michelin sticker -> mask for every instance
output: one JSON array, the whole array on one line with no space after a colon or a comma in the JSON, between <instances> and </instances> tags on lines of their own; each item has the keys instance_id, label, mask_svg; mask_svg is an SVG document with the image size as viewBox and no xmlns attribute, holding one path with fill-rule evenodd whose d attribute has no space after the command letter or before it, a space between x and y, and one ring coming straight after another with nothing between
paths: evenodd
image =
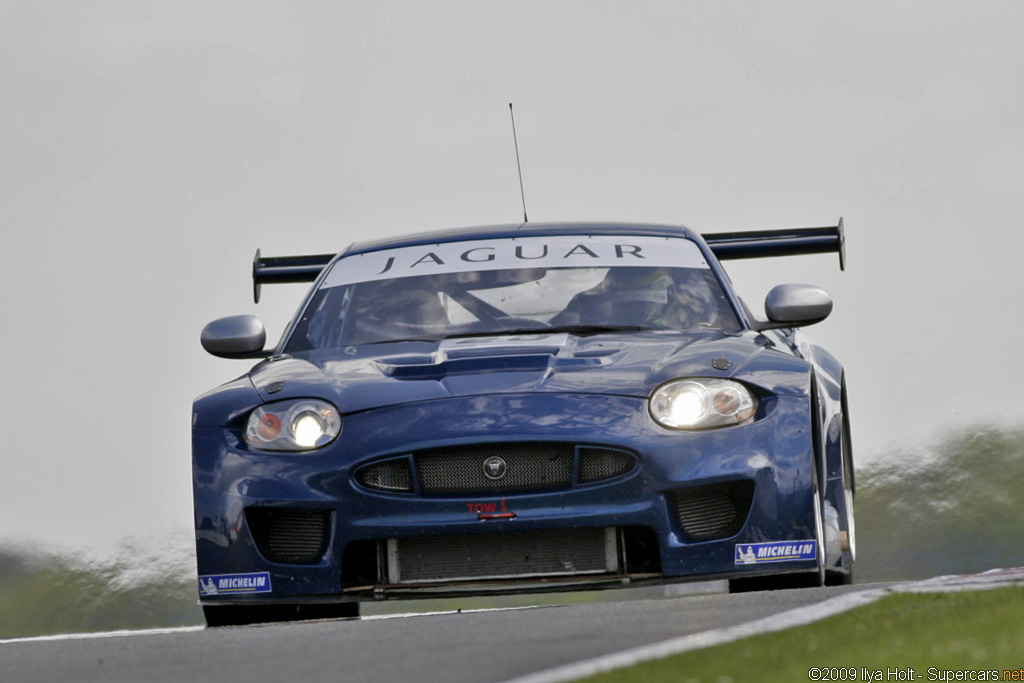
<instances>
[{"instance_id":1,"label":"michelin sticker","mask_svg":"<svg viewBox=\"0 0 1024 683\"><path fill-rule=\"evenodd\" d=\"M259 573L233 574L199 576L199 583L200 595L206 596L247 593L268 593L272 591L269 571Z\"/></svg>"},{"instance_id":2,"label":"michelin sticker","mask_svg":"<svg viewBox=\"0 0 1024 683\"><path fill-rule=\"evenodd\" d=\"M815 540L806 540L804 541L789 541L737 544L735 548L735 565L744 565L761 564L790 561L812 560L817 558L817 544Z\"/></svg>"}]
</instances>

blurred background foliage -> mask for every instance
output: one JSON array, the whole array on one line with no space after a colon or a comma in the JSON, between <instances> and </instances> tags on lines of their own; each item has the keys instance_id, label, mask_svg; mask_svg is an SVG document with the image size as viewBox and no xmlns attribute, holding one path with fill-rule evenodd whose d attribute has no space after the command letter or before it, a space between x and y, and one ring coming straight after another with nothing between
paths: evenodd
<instances>
[{"instance_id":1,"label":"blurred background foliage","mask_svg":"<svg viewBox=\"0 0 1024 683\"><path fill-rule=\"evenodd\" d=\"M951 432L932 443L913 448L901 448L885 456L884 462L857 471L856 515L858 547L856 582L927 578L938 575L972 573L994 568L1024 566L1024 427L1005 429L991 425Z\"/></svg>"},{"instance_id":2,"label":"blurred background foliage","mask_svg":"<svg viewBox=\"0 0 1024 683\"><path fill-rule=\"evenodd\" d=\"M25 547L20 545L0 547L0 638L18 637L62 633L91 632L196 625L203 623L198 604L193 550L189 537L165 538L165 545L153 540L128 542L119 548L113 557L98 559L82 553L72 554Z\"/></svg>"},{"instance_id":3,"label":"blurred background foliage","mask_svg":"<svg viewBox=\"0 0 1024 683\"><path fill-rule=\"evenodd\" d=\"M950 432L931 443L894 449L883 461L857 470L857 583L926 578L938 575L981 572L992 568L1024 566L1024 428L1004 429L992 425ZM157 539L136 539L122 545L112 557L98 557L15 545L0 547L0 638L67 633L200 625L203 619L197 603L193 545L189 533ZM473 599L472 607L487 606L487 600Z\"/></svg>"}]
</instances>

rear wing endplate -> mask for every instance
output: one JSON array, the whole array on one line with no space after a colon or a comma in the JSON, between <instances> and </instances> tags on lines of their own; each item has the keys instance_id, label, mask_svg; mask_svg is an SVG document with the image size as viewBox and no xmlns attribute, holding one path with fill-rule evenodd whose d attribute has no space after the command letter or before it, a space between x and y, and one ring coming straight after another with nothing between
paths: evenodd
<instances>
[{"instance_id":1,"label":"rear wing endplate","mask_svg":"<svg viewBox=\"0 0 1024 683\"><path fill-rule=\"evenodd\" d=\"M315 281L325 266L334 258L335 254L276 257L262 257L258 248L253 263L252 273L254 302L259 303L262 284L277 284L311 282Z\"/></svg>"},{"instance_id":2,"label":"rear wing endplate","mask_svg":"<svg viewBox=\"0 0 1024 683\"><path fill-rule=\"evenodd\" d=\"M708 233L701 236L719 260L758 258L837 252L839 256L840 269L845 271L845 242L843 220L841 217L836 226L813 228L799 228L740 232Z\"/></svg>"}]
</instances>

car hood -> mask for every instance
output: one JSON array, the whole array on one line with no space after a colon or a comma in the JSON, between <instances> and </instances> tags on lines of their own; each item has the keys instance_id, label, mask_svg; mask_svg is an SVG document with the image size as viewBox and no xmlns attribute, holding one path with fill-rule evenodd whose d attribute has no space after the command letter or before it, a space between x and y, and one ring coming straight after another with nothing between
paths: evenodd
<instances>
[{"instance_id":1,"label":"car hood","mask_svg":"<svg viewBox=\"0 0 1024 683\"><path fill-rule=\"evenodd\" d=\"M800 393L804 362L776 349L766 336L750 333L728 335L718 332L669 333L649 332L588 335L559 334L498 336L386 343L278 357L259 364L249 376L264 401L316 396L333 402L345 414L394 404L462 396L516 393L585 393L647 397L661 383L681 377L727 377L746 381L774 393Z\"/></svg>"}]
</instances>

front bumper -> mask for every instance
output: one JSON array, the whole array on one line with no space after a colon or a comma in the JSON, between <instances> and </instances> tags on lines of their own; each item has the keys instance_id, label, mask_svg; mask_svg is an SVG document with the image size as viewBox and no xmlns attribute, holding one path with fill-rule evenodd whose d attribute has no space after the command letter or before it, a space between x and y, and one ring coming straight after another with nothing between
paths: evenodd
<instances>
[{"instance_id":1,"label":"front bumper","mask_svg":"<svg viewBox=\"0 0 1024 683\"><path fill-rule=\"evenodd\" d=\"M267 601L344 601L424 593L538 590L622 583L624 579L687 580L817 570L817 559L805 553L766 562L752 560L749 550L774 542L815 540L810 410L807 398L788 396L767 398L754 422L728 428L690 433L666 430L652 422L644 399L595 395L529 394L455 398L389 407L346 416L340 437L328 447L312 453L268 453L249 450L233 428L196 427L193 432L194 495L198 566L203 604ZM503 490L499 487L472 493L389 492L363 486L354 475L366 465L420 451L508 443L569 444L576 452L572 479L552 490ZM489 540L499 547L503 538L600 528L606 538L615 537L614 560L601 572L544 572L501 578L462 576L461 580L423 581L418 585L394 582L394 555L404 539L459 538L486 554ZM579 473L580 448L610 448L636 457L630 471L596 482L582 482ZM700 492L730 496L739 519L713 533L694 531L693 520L715 505L701 503ZM277 534L310 534L309 527L289 525L288 519L315 520L320 538L280 552L269 545L266 519L275 520ZM228 593L208 590L210 576L261 577L232 583L239 589Z\"/></svg>"}]
</instances>

